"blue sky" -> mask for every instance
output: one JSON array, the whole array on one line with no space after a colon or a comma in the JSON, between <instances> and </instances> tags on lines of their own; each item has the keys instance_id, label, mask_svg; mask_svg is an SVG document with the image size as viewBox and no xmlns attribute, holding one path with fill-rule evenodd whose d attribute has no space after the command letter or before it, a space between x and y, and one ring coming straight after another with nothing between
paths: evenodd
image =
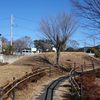
<instances>
[{"instance_id":1,"label":"blue sky","mask_svg":"<svg viewBox=\"0 0 100 100\"><path fill-rule=\"evenodd\" d=\"M42 18L40 17L44 17L48 15L55 14L53 15L57 14L60 11L65 11L69 14L71 10L71 8L69 0L0 0L0 32L2 35L2 36L6 38L10 41L11 29L11 14L15 17L13 21L14 24L16 24L16 27L13 27L13 40L15 40L22 37L26 36L30 36L32 39L33 40L40 39L41 36L41 32L40 34L37 30L38 26L38 24L37 22ZM87 39L83 33L84 32L89 33L86 30L80 27L79 27L75 34L74 34L70 39L78 41L80 45L81 48L82 46L83 48L85 39L86 40L86 43L90 44L86 46L92 46L94 45L93 38L91 39ZM98 42L97 39L95 44L98 45ZM39 35L40 37L38 37ZM30 21L31 20L33 21Z\"/></svg>"}]
</instances>

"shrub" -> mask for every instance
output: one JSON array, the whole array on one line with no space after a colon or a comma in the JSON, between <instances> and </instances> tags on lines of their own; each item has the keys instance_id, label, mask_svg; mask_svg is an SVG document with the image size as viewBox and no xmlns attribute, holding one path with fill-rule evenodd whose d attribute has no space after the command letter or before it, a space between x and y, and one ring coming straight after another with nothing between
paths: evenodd
<instances>
[{"instance_id":1,"label":"shrub","mask_svg":"<svg viewBox=\"0 0 100 100\"><path fill-rule=\"evenodd\" d=\"M96 72L96 77L100 78L100 70Z\"/></svg>"},{"instance_id":2,"label":"shrub","mask_svg":"<svg viewBox=\"0 0 100 100\"><path fill-rule=\"evenodd\" d=\"M82 100L98 100L98 97L99 99L100 100L100 97L99 97L100 95L99 91L100 93L100 86L99 85L94 83L95 78L96 74L96 72L94 71L90 71L92 72L88 72L83 74L75 79L78 84L82 83L83 93L83 95L84 99Z\"/></svg>"},{"instance_id":3,"label":"shrub","mask_svg":"<svg viewBox=\"0 0 100 100\"><path fill-rule=\"evenodd\" d=\"M23 90L24 88L28 88L28 81L26 79L25 81L19 84L18 83L17 89L19 90Z\"/></svg>"},{"instance_id":4,"label":"shrub","mask_svg":"<svg viewBox=\"0 0 100 100\"><path fill-rule=\"evenodd\" d=\"M0 61L0 66L6 65L10 63L7 62L3 63L1 62Z\"/></svg>"},{"instance_id":5,"label":"shrub","mask_svg":"<svg viewBox=\"0 0 100 100\"><path fill-rule=\"evenodd\" d=\"M6 53L6 55L12 55L14 54L9 53Z\"/></svg>"},{"instance_id":6,"label":"shrub","mask_svg":"<svg viewBox=\"0 0 100 100\"><path fill-rule=\"evenodd\" d=\"M94 53L95 53L96 58L97 57L100 57L100 53L97 49L93 48L90 48L85 52L89 53L90 51Z\"/></svg>"}]
</instances>

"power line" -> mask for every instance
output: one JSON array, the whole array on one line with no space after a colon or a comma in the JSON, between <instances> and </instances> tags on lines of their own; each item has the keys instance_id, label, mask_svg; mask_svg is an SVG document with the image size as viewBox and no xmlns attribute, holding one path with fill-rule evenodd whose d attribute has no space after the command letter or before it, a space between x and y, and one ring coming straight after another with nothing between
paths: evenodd
<instances>
[{"instance_id":1,"label":"power line","mask_svg":"<svg viewBox=\"0 0 100 100\"><path fill-rule=\"evenodd\" d=\"M36 29L34 29L27 27L22 26L18 25L15 26L18 28L25 29L29 30L36 31Z\"/></svg>"},{"instance_id":2,"label":"power line","mask_svg":"<svg viewBox=\"0 0 100 100\"><path fill-rule=\"evenodd\" d=\"M11 18L9 17L7 18L0 19L1 20L6 20Z\"/></svg>"},{"instance_id":3,"label":"power line","mask_svg":"<svg viewBox=\"0 0 100 100\"><path fill-rule=\"evenodd\" d=\"M16 17L15 15L15 19L16 18L28 21L33 22L39 23L37 22L39 21L36 21L24 18Z\"/></svg>"},{"instance_id":4,"label":"power line","mask_svg":"<svg viewBox=\"0 0 100 100\"><path fill-rule=\"evenodd\" d=\"M4 29L9 28L11 27L0 27L0 29Z\"/></svg>"}]
</instances>

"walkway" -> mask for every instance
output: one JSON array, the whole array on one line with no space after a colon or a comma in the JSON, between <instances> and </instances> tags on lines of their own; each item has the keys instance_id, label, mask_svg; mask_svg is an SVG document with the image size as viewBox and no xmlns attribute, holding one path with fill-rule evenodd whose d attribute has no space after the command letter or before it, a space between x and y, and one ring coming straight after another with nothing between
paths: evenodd
<instances>
[{"instance_id":1,"label":"walkway","mask_svg":"<svg viewBox=\"0 0 100 100\"><path fill-rule=\"evenodd\" d=\"M64 76L57 79L46 85L44 85L44 89L41 91L40 96L37 97L36 100L53 100L54 90L59 89L57 88L61 85L60 84L64 82L64 81L69 79L69 75L65 76ZM76 72L76 75L80 75L82 73L80 72ZM99 70L98 69L100 70L100 68L96 68L95 70ZM93 70L88 70L88 71L92 71ZM86 72L87 72L87 71L83 71Z\"/></svg>"}]
</instances>

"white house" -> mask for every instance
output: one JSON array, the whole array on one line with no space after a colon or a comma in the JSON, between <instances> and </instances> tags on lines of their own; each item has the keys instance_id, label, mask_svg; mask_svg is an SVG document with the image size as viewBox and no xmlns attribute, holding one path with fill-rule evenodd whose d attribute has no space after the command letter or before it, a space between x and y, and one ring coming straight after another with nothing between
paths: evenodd
<instances>
[{"instance_id":1,"label":"white house","mask_svg":"<svg viewBox=\"0 0 100 100\"><path fill-rule=\"evenodd\" d=\"M57 52L55 47L52 47L52 51L53 49L56 53Z\"/></svg>"}]
</instances>

